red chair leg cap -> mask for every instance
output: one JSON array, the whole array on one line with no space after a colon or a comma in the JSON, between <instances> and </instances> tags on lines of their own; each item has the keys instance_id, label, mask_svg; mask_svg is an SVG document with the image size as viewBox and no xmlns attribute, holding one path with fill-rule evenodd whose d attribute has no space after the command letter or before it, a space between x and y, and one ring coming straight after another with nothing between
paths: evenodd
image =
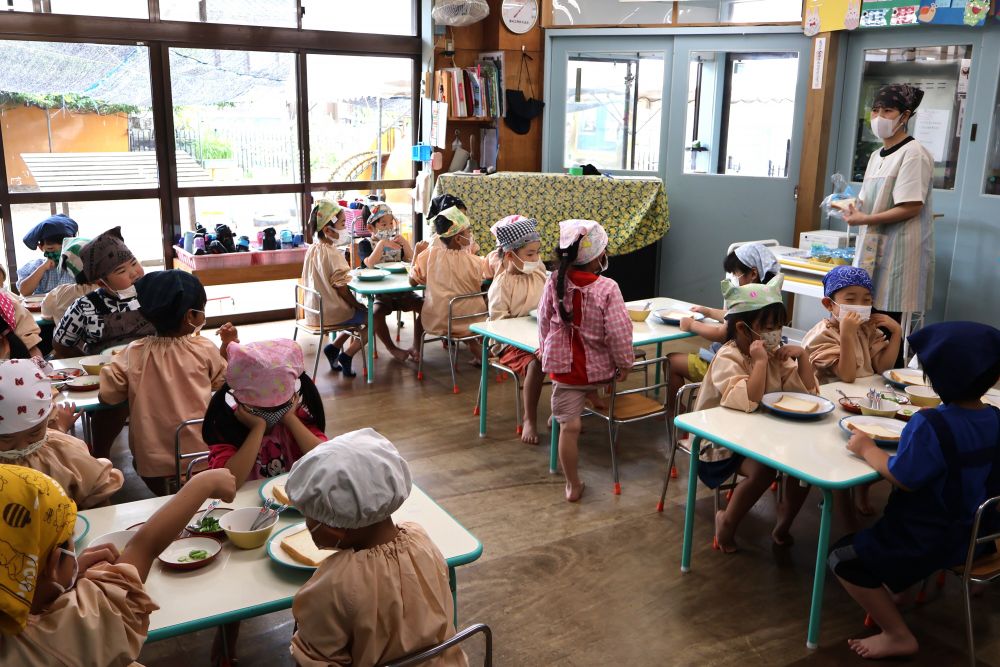
<instances>
[{"instance_id":1,"label":"red chair leg cap","mask_svg":"<svg viewBox=\"0 0 1000 667\"><path fill-rule=\"evenodd\" d=\"M523 432L523 425L518 425L516 429L516 433L520 436Z\"/></svg>"},{"instance_id":2,"label":"red chair leg cap","mask_svg":"<svg viewBox=\"0 0 1000 667\"><path fill-rule=\"evenodd\" d=\"M866 614L864 621L864 626L868 628L876 628L877 625L870 615Z\"/></svg>"},{"instance_id":3,"label":"red chair leg cap","mask_svg":"<svg viewBox=\"0 0 1000 667\"><path fill-rule=\"evenodd\" d=\"M424 379L424 376L422 372L418 372L417 377L418 380L421 381Z\"/></svg>"},{"instance_id":4,"label":"red chair leg cap","mask_svg":"<svg viewBox=\"0 0 1000 667\"><path fill-rule=\"evenodd\" d=\"M614 494L617 495L621 495L621 484L616 482L614 485Z\"/></svg>"},{"instance_id":5,"label":"red chair leg cap","mask_svg":"<svg viewBox=\"0 0 1000 667\"><path fill-rule=\"evenodd\" d=\"M658 512L662 512L664 508L664 503L662 502L658 502L656 507L656 511Z\"/></svg>"},{"instance_id":6,"label":"red chair leg cap","mask_svg":"<svg viewBox=\"0 0 1000 667\"><path fill-rule=\"evenodd\" d=\"M778 485L777 481L771 483L770 490L775 493L776 493L778 489Z\"/></svg>"},{"instance_id":7,"label":"red chair leg cap","mask_svg":"<svg viewBox=\"0 0 1000 667\"><path fill-rule=\"evenodd\" d=\"M721 549L717 536L713 536L712 547L715 550L721 550Z\"/></svg>"},{"instance_id":8,"label":"red chair leg cap","mask_svg":"<svg viewBox=\"0 0 1000 667\"><path fill-rule=\"evenodd\" d=\"M480 414L480 410L479 406L476 406L473 412L474 416L479 416Z\"/></svg>"},{"instance_id":9,"label":"red chair leg cap","mask_svg":"<svg viewBox=\"0 0 1000 667\"><path fill-rule=\"evenodd\" d=\"M456 394L460 393L459 387L456 385L454 386L453 387L453 393Z\"/></svg>"},{"instance_id":10,"label":"red chair leg cap","mask_svg":"<svg viewBox=\"0 0 1000 667\"><path fill-rule=\"evenodd\" d=\"M377 350L377 349L373 351L373 359L378 359L379 357Z\"/></svg>"},{"instance_id":11,"label":"red chair leg cap","mask_svg":"<svg viewBox=\"0 0 1000 667\"><path fill-rule=\"evenodd\" d=\"M675 479L678 478L678 471L676 467L677 466L675 466L671 468L670 475L671 479Z\"/></svg>"},{"instance_id":12,"label":"red chair leg cap","mask_svg":"<svg viewBox=\"0 0 1000 667\"><path fill-rule=\"evenodd\" d=\"M729 489L726 494L726 498L725 496L727 502L731 500L733 493L733 489Z\"/></svg>"}]
</instances>

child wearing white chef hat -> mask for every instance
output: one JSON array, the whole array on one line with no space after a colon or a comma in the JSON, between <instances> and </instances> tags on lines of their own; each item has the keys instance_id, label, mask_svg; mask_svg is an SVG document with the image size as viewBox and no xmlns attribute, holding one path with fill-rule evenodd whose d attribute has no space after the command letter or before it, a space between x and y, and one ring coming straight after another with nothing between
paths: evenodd
<instances>
[{"instance_id":1,"label":"child wearing white chef hat","mask_svg":"<svg viewBox=\"0 0 1000 667\"><path fill-rule=\"evenodd\" d=\"M409 468L392 443L371 428L346 433L316 447L294 465L285 487L292 504L306 517L306 525L318 548L339 550L322 562L313 576L296 594L292 610L298 626L289 649L298 664L352 664L360 667L381 664L444 641L454 635L453 604L445 559L420 525L407 522L396 525L390 515L404 503L412 488ZM435 665L468 665L465 654L457 646L441 655Z\"/></svg>"}]
</instances>

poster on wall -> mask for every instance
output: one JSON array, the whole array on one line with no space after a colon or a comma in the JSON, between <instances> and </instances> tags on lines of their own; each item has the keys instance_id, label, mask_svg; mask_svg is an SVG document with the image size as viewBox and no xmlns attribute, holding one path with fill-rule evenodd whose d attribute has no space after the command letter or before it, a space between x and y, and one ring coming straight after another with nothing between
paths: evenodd
<instances>
[{"instance_id":1,"label":"poster on wall","mask_svg":"<svg viewBox=\"0 0 1000 667\"><path fill-rule=\"evenodd\" d=\"M803 24L805 35L810 36L823 32L831 32L843 30L853 30L859 26L860 20L862 0L806 0Z\"/></svg>"},{"instance_id":2,"label":"poster on wall","mask_svg":"<svg viewBox=\"0 0 1000 667\"><path fill-rule=\"evenodd\" d=\"M948 25L964 25L975 27L984 25L990 8L990 0L921 0L918 20L922 23Z\"/></svg>"},{"instance_id":3,"label":"poster on wall","mask_svg":"<svg viewBox=\"0 0 1000 667\"><path fill-rule=\"evenodd\" d=\"M881 28L913 25L917 25L921 0L865 0L862 5L860 28Z\"/></svg>"}]
</instances>

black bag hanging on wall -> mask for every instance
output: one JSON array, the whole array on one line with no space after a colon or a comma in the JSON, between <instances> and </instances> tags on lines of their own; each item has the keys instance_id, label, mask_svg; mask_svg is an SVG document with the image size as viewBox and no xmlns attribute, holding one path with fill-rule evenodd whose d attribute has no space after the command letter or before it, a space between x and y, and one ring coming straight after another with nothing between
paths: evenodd
<instances>
[{"instance_id":1,"label":"black bag hanging on wall","mask_svg":"<svg viewBox=\"0 0 1000 667\"><path fill-rule=\"evenodd\" d=\"M521 65L519 71L517 89L507 89L505 94L506 108L505 122L508 127L517 134L523 135L529 132L532 119L542 114L544 102L534 98L533 86L527 64L531 57L522 51ZM528 90L532 97L528 98L521 89L521 77L527 70Z\"/></svg>"}]
</instances>

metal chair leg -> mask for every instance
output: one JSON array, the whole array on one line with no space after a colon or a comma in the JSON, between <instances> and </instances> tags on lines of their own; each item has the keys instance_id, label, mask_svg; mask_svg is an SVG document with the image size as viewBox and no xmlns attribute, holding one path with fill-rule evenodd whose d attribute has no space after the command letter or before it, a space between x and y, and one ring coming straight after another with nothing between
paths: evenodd
<instances>
[{"instance_id":1,"label":"metal chair leg","mask_svg":"<svg viewBox=\"0 0 1000 667\"><path fill-rule=\"evenodd\" d=\"M426 332L422 332L420 338L418 345L418 355L417 378L418 381L423 380L422 366L424 358L424 345L426 337Z\"/></svg>"},{"instance_id":2,"label":"metal chair leg","mask_svg":"<svg viewBox=\"0 0 1000 667\"><path fill-rule=\"evenodd\" d=\"M321 334L319 338L319 341L315 356L314 367L312 378L315 382L317 375L318 371L319 359L323 352L323 346L324 336Z\"/></svg>"},{"instance_id":3,"label":"metal chair leg","mask_svg":"<svg viewBox=\"0 0 1000 667\"><path fill-rule=\"evenodd\" d=\"M609 435L611 450L612 467L614 484L614 495L621 495L621 487L619 479L619 475L616 452L616 445L618 428L610 418L608 424Z\"/></svg>"},{"instance_id":4,"label":"metal chair leg","mask_svg":"<svg viewBox=\"0 0 1000 667\"><path fill-rule=\"evenodd\" d=\"M669 482L672 475L677 447L676 439L671 438L669 444L670 448L667 465L659 501L657 505L657 511L662 513L664 506L665 500L667 493Z\"/></svg>"},{"instance_id":5,"label":"metal chair leg","mask_svg":"<svg viewBox=\"0 0 1000 667\"><path fill-rule=\"evenodd\" d=\"M453 393L458 395L459 391L456 376L456 367L460 345L461 344L448 338L448 351L450 368L453 385Z\"/></svg>"},{"instance_id":6,"label":"metal chair leg","mask_svg":"<svg viewBox=\"0 0 1000 667\"><path fill-rule=\"evenodd\" d=\"M962 581L963 587L963 607L967 644L968 662L971 667L976 667L974 636L972 617L970 587L967 575L963 575Z\"/></svg>"}]
</instances>

